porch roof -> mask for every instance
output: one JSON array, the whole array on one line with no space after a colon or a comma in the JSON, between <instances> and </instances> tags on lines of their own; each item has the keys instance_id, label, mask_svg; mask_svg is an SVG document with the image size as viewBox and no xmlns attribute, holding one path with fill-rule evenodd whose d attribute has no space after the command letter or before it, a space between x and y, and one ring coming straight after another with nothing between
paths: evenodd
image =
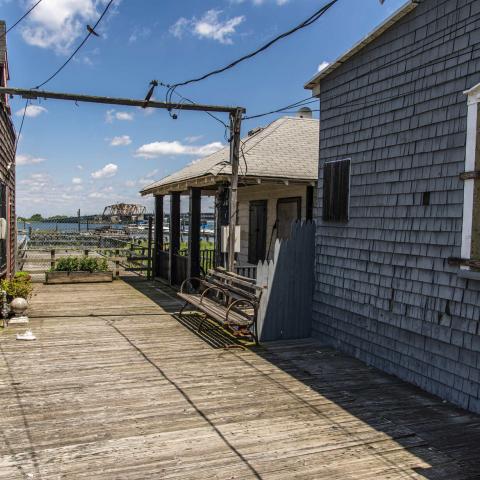
<instances>
[{"instance_id":1,"label":"porch roof","mask_svg":"<svg viewBox=\"0 0 480 480\"><path fill-rule=\"evenodd\" d=\"M243 138L242 143L239 173L240 173L240 183L251 183L259 180L272 181L311 182L316 180L318 176L319 134L319 121L315 119L309 119L293 117L282 117L255 133ZM231 168L229 162L229 145L204 158L193 162L186 167L166 177L147 186L140 191L142 195L154 194L162 195L172 191L185 191L189 186L208 187L228 180L231 173Z\"/></svg>"}]
</instances>

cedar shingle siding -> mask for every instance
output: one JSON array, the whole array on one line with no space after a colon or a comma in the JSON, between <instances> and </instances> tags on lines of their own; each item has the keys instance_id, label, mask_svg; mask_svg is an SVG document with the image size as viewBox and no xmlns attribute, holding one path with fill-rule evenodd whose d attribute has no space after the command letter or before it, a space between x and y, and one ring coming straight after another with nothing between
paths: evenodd
<instances>
[{"instance_id":1,"label":"cedar shingle siding","mask_svg":"<svg viewBox=\"0 0 480 480\"><path fill-rule=\"evenodd\" d=\"M480 280L464 280L458 276L458 267L449 267L447 257L460 257L463 203L463 183L457 176L464 170L467 114L467 98L462 92L480 82L480 0L423 0L415 10L321 81L321 117L318 215L316 241L316 285L314 297L314 334L336 347L463 407L480 412L479 388L480 372ZM351 158L349 223L337 224L322 221L323 175L325 162Z\"/></svg>"}]
</instances>

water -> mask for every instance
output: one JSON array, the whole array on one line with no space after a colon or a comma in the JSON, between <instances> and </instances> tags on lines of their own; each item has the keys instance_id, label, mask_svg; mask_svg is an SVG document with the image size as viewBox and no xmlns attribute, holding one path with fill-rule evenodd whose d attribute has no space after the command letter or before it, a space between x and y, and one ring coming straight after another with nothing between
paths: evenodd
<instances>
[{"instance_id":1,"label":"water","mask_svg":"<svg viewBox=\"0 0 480 480\"><path fill-rule=\"evenodd\" d=\"M80 224L75 222L74 223L52 222L26 222L18 220L17 225L18 230L27 232L31 229L34 233L35 231L50 232L61 232L70 233L92 231L98 228L106 228L110 227L116 229L122 229L126 226L122 224L94 223L80 222Z\"/></svg>"},{"instance_id":2,"label":"water","mask_svg":"<svg viewBox=\"0 0 480 480\"><path fill-rule=\"evenodd\" d=\"M99 229L108 228L122 230L128 225L126 224L94 223L80 222L80 224L76 222L67 223L63 222L48 222L44 221L40 222L24 221L20 220L17 222L18 234L18 242L21 243L24 238L31 232L54 233L81 233L93 231ZM202 240L209 240L213 239L214 233L214 221L210 220L201 224L201 236ZM148 233L148 225L142 224L146 229L139 231L130 233L130 237L145 237ZM188 225L182 225L181 241L186 241L188 238ZM168 231L163 231L167 241L169 233Z\"/></svg>"}]
</instances>

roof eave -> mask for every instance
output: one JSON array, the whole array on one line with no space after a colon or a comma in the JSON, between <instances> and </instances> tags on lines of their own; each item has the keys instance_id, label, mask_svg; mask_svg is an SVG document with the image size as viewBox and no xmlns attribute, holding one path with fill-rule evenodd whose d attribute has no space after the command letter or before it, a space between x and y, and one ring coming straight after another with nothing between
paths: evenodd
<instances>
[{"instance_id":1,"label":"roof eave","mask_svg":"<svg viewBox=\"0 0 480 480\"><path fill-rule=\"evenodd\" d=\"M149 188L147 187L139 192L143 197L151 194L156 195L165 195L174 192L184 192L190 187L194 186L199 187L210 187L217 184L225 182L230 180L230 175L211 175L203 177L197 177L193 179L189 179ZM283 184L287 185L292 184L314 184L318 181L316 177L311 177L297 178L277 176L246 175L240 177L240 183L251 185L264 183L267 184ZM199 180L204 178L203 182Z\"/></svg>"},{"instance_id":2,"label":"roof eave","mask_svg":"<svg viewBox=\"0 0 480 480\"><path fill-rule=\"evenodd\" d=\"M164 195L170 192L180 191L184 191L190 187L206 187L211 186L229 177L228 175L219 175L207 174L168 183L160 185L156 185L148 186L141 190L140 193L143 197L151 194L156 195Z\"/></svg>"},{"instance_id":3,"label":"roof eave","mask_svg":"<svg viewBox=\"0 0 480 480\"><path fill-rule=\"evenodd\" d=\"M379 37L401 19L418 6L418 0L408 0L408 3L407 3L395 12L364 38L355 44L355 45L326 68L317 74L308 82L304 86L305 89L312 90L312 96L318 96L320 93L320 82L365 47Z\"/></svg>"}]
</instances>

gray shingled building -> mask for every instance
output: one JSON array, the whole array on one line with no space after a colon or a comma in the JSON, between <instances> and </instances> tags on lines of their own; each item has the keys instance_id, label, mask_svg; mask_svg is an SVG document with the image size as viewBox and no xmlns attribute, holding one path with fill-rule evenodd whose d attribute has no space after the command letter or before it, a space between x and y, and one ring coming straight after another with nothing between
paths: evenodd
<instances>
[{"instance_id":1,"label":"gray shingled building","mask_svg":"<svg viewBox=\"0 0 480 480\"><path fill-rule=\"evenodd\" d=\"M472 411L480 412L480 248L479 230L480 216L480 136L479 132L480 72L480 0L424 0L409 2L375 31L346 54L317 75L307 86L320 99L321 115L319 178L319 202L316 239L316 279L313 326L314 334L335 347Z\"/></svg>"}]
</instances>

